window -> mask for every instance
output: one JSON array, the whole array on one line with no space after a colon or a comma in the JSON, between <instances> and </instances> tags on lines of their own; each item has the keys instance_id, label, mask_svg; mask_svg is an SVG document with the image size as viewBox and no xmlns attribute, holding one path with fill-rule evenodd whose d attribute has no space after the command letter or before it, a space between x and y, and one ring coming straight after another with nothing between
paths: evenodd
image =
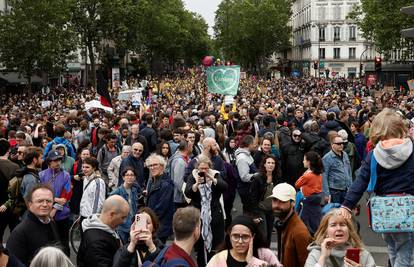
<instances>
[{"instance_id":1,"label":"window","mask_svg":"<svg viewBox=\"0 0 414 267\"><path fill-rule=\"evenodd\" d=\"M336 5L335 7L334 5L333 12L333 19L336 20L341 20L341 7L340 5Z\"/></svg>"},{"instance_id":2,"label":"window","mask_svg":"<svg viewBox=\"0 0 414 267\"><path fill-rule=\"evenodd\" d=\"M340 48L334 48L334 59L339 59L340 57Z\"/></svg>"},{"instance_id":3,"label":"window","mask_svg":"<svg viewBox=\"0 0 414 267\"><path fill-rule=\"evenodd\" d=\"M319 48L319 58L321 59L325 59L325 48Z\"/></svg>"},{"instance_id":4,"label":"window","mask_svg":"<svg viewBox=\"0 0 414 267\"><path fill-rule=\"evenodd\" d=\"M339 41L340 39L340 28L341 27L337 26L335 27L334 28L334 41Z\"/></svg>"},{"instance_id":5,"label":"window","mask_svg":"<svg viewBox=\"0 0 414 267\"><path fill-rule=\"evenodd\" d=\"M319 26L319 41L325 41L325 27L323 26Z\"/></svg>"},{"instance_id":6,"label":"window","mask_svg":"<svg viewBox=\"0 0 414 267\"><path fill-rule=\"evenodd\" d=\"M319 21L324 21L326 16L325 13L326 15L326 7L322 6L320 8L319 6L318 13L319 17Z\"/></svg>"},{"instance_id":7,"label":"window","mask_svg":"<svg viewBox=\"0 0 414 267\"><path fill-rule=\"evenodd\" d=\"M355 59L356 57L356 48L349 48L349 59Z\"/></svg>"},{"instance_id":8,"label":"window","mask_svg":"<svg viewBox=\"0 0 414 267\"><path fill-rule=\"evenodd\" d=\"M349 40L351 41L355 41L356 39L356 26L350 26L349 29Z\"/></svg>"}]
</instances>

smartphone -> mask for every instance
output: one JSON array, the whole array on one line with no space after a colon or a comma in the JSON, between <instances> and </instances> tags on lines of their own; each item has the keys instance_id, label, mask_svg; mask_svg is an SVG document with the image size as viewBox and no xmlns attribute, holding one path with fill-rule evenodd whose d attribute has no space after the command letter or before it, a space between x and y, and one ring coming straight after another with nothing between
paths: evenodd
<instances>
[{"instance_id":1,"label":"smartphone","mask_svg":"<svg viewBox=\"0 0 414 267\"><path fill-rule=\"evenodd\" d=\"M198 173L199 177L205 178L204 179L202 183L203 184L207 183L206 182L205 176L205 172L200 172Z\"/></svg>"},{"instance_id":2,"label":"smartphone","mask_svg":"<svg viewBox=\"0 0 414 267\"><path fill-rule=\"evenodd\" d=\"M141 214L137 214L135 217L135 229L138 230L143 231L141 230L146 230L147 228L147 221L145 216Z\"/></svg>"},{"instance_id":3,"label":"smartphone","mask_svg":"<svg viewBox=\"0 0 414 267\"><path fill-rule=\"evenodd\" d=\"M346 258L347 258L357 263L359 263L360 259L360 249L358 248L348 248L346 251Z\"/></svg>"}]
</instances>

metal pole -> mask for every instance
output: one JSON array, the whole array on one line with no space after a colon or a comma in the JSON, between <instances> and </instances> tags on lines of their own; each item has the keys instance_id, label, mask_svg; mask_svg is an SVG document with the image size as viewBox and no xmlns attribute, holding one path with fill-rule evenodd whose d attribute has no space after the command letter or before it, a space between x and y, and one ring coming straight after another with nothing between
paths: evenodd
<instances>
[{"instance_id":1,"label":"metal pole","mask_svg":"<svg viewBox=\"0 0 414 267\"><path fill-rule=\"evenodd\" d=\"M320 35L320 24L316 24L318 25L318 36L317 34L318 40L318 78L320 81L320 68L319 70L320 66L320 38L321 40Z\"/></svg>"},{"instance_id":2,"label":"metal pole","mask_svg":"<svg viewBox=\"0 0 414 267\"><path fill-rule=\"evenodd\" d=\"M368 50L368 46L366 46L365 50L361 53L359 63L360 72L359 76L360 80L362 76L362 70L361 66L362 62L362 57L367 50Z\"/></svg>"}]
</instances>

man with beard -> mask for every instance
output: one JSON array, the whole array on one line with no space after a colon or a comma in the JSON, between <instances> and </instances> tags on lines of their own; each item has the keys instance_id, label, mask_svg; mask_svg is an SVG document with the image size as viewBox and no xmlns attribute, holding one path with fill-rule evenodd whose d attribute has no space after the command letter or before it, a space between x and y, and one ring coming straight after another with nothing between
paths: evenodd
<instances>
[{"instance_id":1,"label":"man with beard","mask_svg":"<svg viewBox=\"0 0 414 267\"><path fill-rule=\"evenodd\" d=\"M308 253L307 246L311 243L312 238L306 226L295 212L294 209L296 194L295 188L287 183L281 183L276 185L272 191L271 199L272 197L272 209L274 214L277 219L275 222L275 228L277 229L278 253L278 258L284 267L303 267L306 261Z\"/></svg>"}]
</instances>

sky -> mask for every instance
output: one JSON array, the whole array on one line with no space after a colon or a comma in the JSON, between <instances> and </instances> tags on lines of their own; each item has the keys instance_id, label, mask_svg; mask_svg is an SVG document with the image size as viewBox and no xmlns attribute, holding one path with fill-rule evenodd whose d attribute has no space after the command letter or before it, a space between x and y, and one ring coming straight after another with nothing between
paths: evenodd
<instances>
[{"instance_id":1,"label":"sky","mask_svg":"<svg viewBox=\"0 0 414 267\"><path fill-rule=\"evenodd\" d=\"M188 10L198 13L205 19L209 26L209 34L213 36L213 30L215 13L221 0L184 0L185 5Z\"/></svg>"}]
</instances>

